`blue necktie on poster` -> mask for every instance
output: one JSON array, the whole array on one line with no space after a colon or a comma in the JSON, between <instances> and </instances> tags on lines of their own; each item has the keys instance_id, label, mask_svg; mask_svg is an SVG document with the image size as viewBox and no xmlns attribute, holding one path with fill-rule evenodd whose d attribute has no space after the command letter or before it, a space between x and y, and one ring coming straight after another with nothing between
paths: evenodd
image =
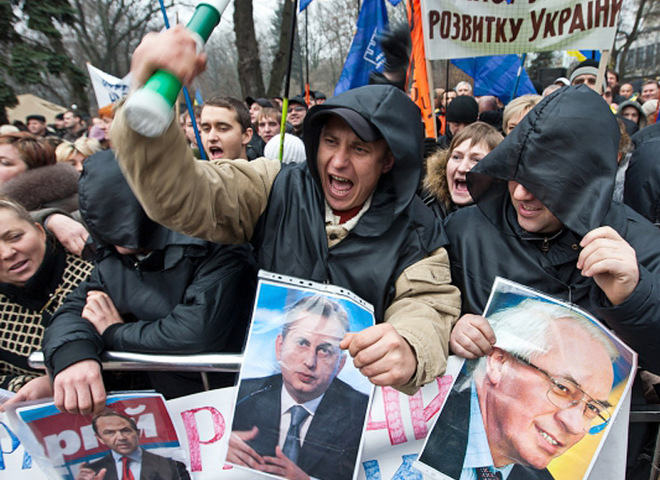
<instances>
[{"instance_id":1,"label":"blue necktie on poster","mask_svg":"<svg viewBox=\"0 0 660 480\"><path fill-rule=\"evenodd\" d=\"M309 412L305 408L300 405L295 405L290 408L291 418L290 426L287 432L285 442L282 451L286 457L296 464L301 449L300 429L304 420L309 416Z\"/></svg>"},{"instance_id":2,"label":"blue necktie on poster","mask_svg":"<svg viewBox=\"0 0 660 480\"><path fill-rule=\"evenodd\" d=\"M358 19L357 31L354 38L341 75L334 91L334 95L365 85L369 84L369 76L372 71L381 71L385 63L385 59L378 36L389 28L385 0L364 0Z\"/></svg>"},{"instance_id":3,"label":"blue necktie on poster","mask_svg":"<svg viewBox=\"0 0 660 480\"><path fill-rule=\"evenodd\" d=\"M452 60L452 64L459 68L474 79L474 96L492 95L497 97L505 104L510 101L520 64L520 57L513 55L506 55L475 57ZM517 89L516 96L527 94L537 94L534 86L523 68L519 84Z\"/></svg>"}]
</instances>

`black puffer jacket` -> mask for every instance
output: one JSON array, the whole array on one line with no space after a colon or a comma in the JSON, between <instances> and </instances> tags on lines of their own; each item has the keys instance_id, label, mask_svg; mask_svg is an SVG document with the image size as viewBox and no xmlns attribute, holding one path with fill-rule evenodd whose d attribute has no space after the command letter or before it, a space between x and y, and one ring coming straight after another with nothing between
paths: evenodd
<instances>
[{"instance_id":1,"label":"black puffer jacket","mask_svg":"<svg viewBox=\"0 0 660 480\"><path fill-rule=\"evenodd\" d=\"M95 268L89 280L74 291L55 315L46 333L44 344L47 365L54 375L73 363L86 359L99 359L99 353L104 349L147 353L190 354L194 353L239 352L243 346L255 283L255 267L250 248L244 245L227 247L196 239L171 231L149 220L124 180L112 153L107 151L88 158L80 183L80 206L82 215L95 241L96 251ZM109 295L125 323L112 325L100 336L90 322L81 317L87 292L100 289ZM154 386L167 396L190 393L174 381ZM113 245L152 251L147 257L118 254Z\"/></svg>"},{"instance_id":2,"label":"black puffer jacket","mask_svg":"<svg viewBox=\"0 0 660 480\"><path fill-rule=\"evenodd\" d=\"M422 174L422 149L423 131L419 110L402 91L390 86L372 85L349 91L312 109L306 117L303 130L307 159L315 159L324 122L317 121L319 114L333 107L342 106L358 112L379 130L395 157L394 167L381 177L372 198L371 206L344 240L329 248L325 225L325 205L316 162L291 166L285 165L275 179L267 207L256 229L252 242L257 252L259 268L346 287L374 305L377 320L381 321L394 293L394 283L403 270L446 244L447 240L440 224L432 213L415 194ZM365 89L371 93L365 96Z\"/></svg>"},{"instance_id":3,"label":"black puffer jacket","mask_svg":"<svg viewBox=\"0 0 660 480\"><path fill-rule=\"evenodd\" d=\"M601 98L586 86L564 88L552 94L535 107L500 145L474 167L467 177L470 192L478 204L457 211L447 219L445 226L450 240L449 251L453 278L462 291L463 313L481 313L485 306L494 278L499 275L579 305L600 318L640 355L641 364L650 370L660 373L660 350L657 346L660 328L660 231L628 207L611 201L617 164L616 160L619 136L617 122ZM620 305L613 306L592 279L582 276L576 265L580 251L579 242L587 232L604 225L612 226L636 251L640 274L639 284L630 297ZM507 188L507 180L519 182L543 203L564 225L564 229L550 237L530 234L519 227Z\"/></svg>"}]
</instances>

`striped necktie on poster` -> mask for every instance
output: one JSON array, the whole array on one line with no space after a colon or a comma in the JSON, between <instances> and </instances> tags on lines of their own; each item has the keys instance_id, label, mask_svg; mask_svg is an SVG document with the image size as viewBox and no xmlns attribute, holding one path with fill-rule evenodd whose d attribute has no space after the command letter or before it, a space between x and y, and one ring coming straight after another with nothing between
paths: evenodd
<instances>
[{"instance_id":1,"label":"striped necktie on poster","mask_svg":"<svg viewBox=\"0 0 660 480\"><path fill-rule=\"evenodd\" d=\"M502 476L500 472L496 472L492 471L489 467L480 467L475 469L477 476L477 480L502 480Z\"/></svg>"},{"instance_id":2,"label":"striped necktie on poster","mask_svg":"<svg viewBox=\"0 0 660 480\"><path fill-rule=\"evenodd\" d=\"M310 413L303 407L299 405L295 405L290 409L291 415L291 423L286 435L285 442L282 450L285 456L290 459L294 463L296 463L301 448L300 435L300 428L302 423Z\"/></svg>"}]
</instances>

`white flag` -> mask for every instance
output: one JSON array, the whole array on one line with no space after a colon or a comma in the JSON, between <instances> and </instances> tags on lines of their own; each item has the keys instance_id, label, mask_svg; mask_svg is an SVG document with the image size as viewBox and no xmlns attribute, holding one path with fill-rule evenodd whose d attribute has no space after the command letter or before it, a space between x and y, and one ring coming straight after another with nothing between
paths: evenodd
<instances>
[{"instance_id":1,"label":"white flag","mask_svg":"<svg viewBox=\"0 0 660 480\"><path fill-rule=\"evenodd\" d=\"M113 103L122 98L128 93L130 85L130 74L122 79L117 78L98 69L87 63L87 67L94 90L98 106L103 107L109 104Z\"/></svg>"}]
</instances>

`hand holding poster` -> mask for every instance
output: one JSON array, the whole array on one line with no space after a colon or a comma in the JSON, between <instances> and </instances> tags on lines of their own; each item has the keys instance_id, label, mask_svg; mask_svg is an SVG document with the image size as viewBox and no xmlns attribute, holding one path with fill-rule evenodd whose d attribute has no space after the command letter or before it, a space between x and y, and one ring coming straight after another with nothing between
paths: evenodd
<instances>
[{"instance_id":1,"label":"hand holding poster","mask_svg":"<svg viewBox=\"0 0 660 480\"><path fill-rule=\"evenodd\" d=\"M415 465L430 478L495 478L498 474L512 478L549 479L579 479L587 477L618 412L620 401L630 387L636 366L636 355L587 313L514 283L497 278L484 314L498 339L489 355L467 362L451 391ZM484 471L492 477L480 477Z\"/></svg>"},{"instance_id":2,"label":"hand holding poster","mask_svg":"<svg viewBox=\"0 0 660 480\"><path fill-rule=\"evenodd\" d=\"M589 50L608 49L612 47L616 31L617 19L623 0L507 0L423 0L423 12L425 39L428 58L432 60L447 59L556 50L581 49Z\"/></svg>"}]
</instances>

